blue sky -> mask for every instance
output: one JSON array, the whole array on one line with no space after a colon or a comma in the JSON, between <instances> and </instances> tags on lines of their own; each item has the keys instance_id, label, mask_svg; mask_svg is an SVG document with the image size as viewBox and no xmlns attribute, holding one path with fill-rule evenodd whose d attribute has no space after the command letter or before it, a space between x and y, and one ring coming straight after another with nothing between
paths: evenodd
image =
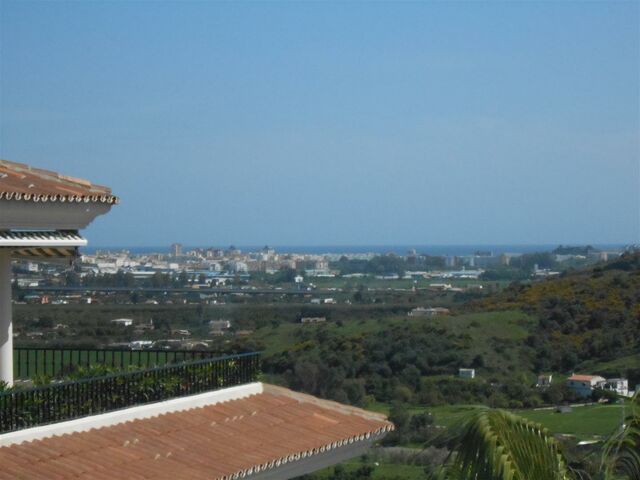
<instances>
[{"instance_id":1,"label":"blue sky","mask_svg":"<svg viewBox=\"0 0 640 480\"><path fill-rule=\"evenodd\" d=\"M76 175L110 186L123 202L85 232L93 245L165 245L177 240L187 245L486 244L625 243L640 241L640 2L415 2L411 3L321 2L290 3L138 2L0 2L0 157Z\"/></svg>"}]
</instances>

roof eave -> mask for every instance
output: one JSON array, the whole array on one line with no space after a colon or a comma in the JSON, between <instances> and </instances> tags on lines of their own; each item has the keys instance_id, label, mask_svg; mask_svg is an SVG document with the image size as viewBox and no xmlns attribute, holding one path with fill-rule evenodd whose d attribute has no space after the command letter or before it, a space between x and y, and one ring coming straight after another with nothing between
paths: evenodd
<instances>
[{"instance_id":1,"label":"roof eave","mask_svg":"<svg viewBox=\"0 0 640 480\"><path fill-rule=\"evenodd\" d=\"M7 200L0 200L0 230L80 230L85 228L98 216L107 213L111 208L112 204L108 203L89 202L85 203L53 202L42 202Z\"/></svg>"}]
</instances>

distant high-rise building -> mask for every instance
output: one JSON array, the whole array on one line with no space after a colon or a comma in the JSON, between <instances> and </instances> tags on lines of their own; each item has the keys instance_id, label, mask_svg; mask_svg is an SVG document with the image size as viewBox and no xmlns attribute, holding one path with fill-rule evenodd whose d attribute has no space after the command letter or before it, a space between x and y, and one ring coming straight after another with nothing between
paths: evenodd
<instances>
[{"instance_id":1,"label":"distant high-rise building","mask_svg":"<svg viewBox=\"0 0 640 480\"><path fill-rule=\"evenodd\" d=\"M183 255L182 254L182 245L178 243L175 243L171 245L171 255L175 257Z\"/></svg>"}]
</instances>

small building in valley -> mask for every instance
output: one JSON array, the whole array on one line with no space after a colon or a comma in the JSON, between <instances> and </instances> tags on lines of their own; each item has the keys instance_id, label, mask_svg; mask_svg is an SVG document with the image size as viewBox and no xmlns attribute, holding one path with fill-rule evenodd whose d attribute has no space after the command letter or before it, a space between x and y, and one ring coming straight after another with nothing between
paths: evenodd
<instances>
[{"instance_id":1,"label":"small building in valley","mask_svg":"<svg viewBox=\"0 0 640 480\"><path fill-rule=\"evenodd\" d=\"M315 323L321 323L326 322L326 317L301 317L300 322L304 324Z\"/></svg>"},{"instance_id":2,"label":"small building in valley","mask_svg":"<svg viewBox=\"0 0 640 480\"><path fill-rule=\"evenodd\" d=\"M459 371L458 376L461 378L471 379L475 378L475 369L471 368L459 368Z\"/></svg>"},{"instance_id":3,"label":"small building in valley","mask_svg":"<svg viewBox=\"0 0 640 480\"><path fill-rule=\"evenodd\" d=\"M133 325L133 320L131 319L121 318L119 319L115 319L111 320L111 323L121 326L126 327Z\"/></svg>"},{"instance_id":4,"label":"small building in valley","mask_svg":"<svg viewBox=\"0 0 640 480\"><path fill-rule=\"evenodd\" d=\"M536 387L541 388L546 388L550 386L551 386L553 375L551 374L542 374L538 375L537 380Z\"/></svg>"},{"instance_id":5,"label":"small building in valley","mask_svg":"<svg viewBox=\"0 0 640 480\"><path fill-rule=\"evenodd\" d=\"M575 375L575 374L567 379L567 386L581 397L587 397L591 395L594 390L598 390L609 391L625 397L630 396L628 385L628 380L625 378L614 378L606 379L600 376L594 375Z\"/></svg>"},{"instance_id":6,"label":"small building in valley","mask_svg":"<svg viewBox=\"0 0 640 480\"><path fill-rule=\"evenodd\" d=\"M422 316L431 317L443 315L447 315L451 312L449 309L441 307L430 308L420 307L416 307L409 312L407 316L415 317Z\"/></svg>"},{"instance_id":7,"label":"small building in valley","mask_svg":"<svg viewBox=\"0 0 640 480\"><path fill-rule=\"evenodd\" d=\"M214 335L222 335L231 328L231 322L228 320L211 320L209 323L210 333Z\"/></svg>"}]
</instances>

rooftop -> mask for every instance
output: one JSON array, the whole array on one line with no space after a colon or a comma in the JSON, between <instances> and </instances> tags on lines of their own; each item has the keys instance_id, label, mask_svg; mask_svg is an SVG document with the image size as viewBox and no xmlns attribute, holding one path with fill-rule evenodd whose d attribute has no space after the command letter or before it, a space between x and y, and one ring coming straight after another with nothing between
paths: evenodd
<instances>
[{"instance_id":1,"label":"rooftop","mask_svg":"<svg viewBox=\"0 0 640 480\"><path fill-rule=\"evenodd\" d=\"M130 479L167 479L182 478L203 479L268 478L279 479L297 476L361 453L374 441L393 429L393 425L381 415L266 384L255 383L239 387L75 420L16 432L0 436L0 478L95 479L123 477Z\"/></svg>"},{"instance_id":2,"label":"rooftop","mask_svg":"<svg viewBox=\"0 0 640 480\"><path fill-rule=\"evenodd\" d=\"M112 194L108 187L93 184L86 180L63 175L55 172L36 168L23 164L0 159L0 200L16 200L36 202L86 202L113 204L118 203L118 198Z\"/></svg>"},{"instance_id":3,"label":"rooftop","mask_svg":"<svg viewBox=\"0 0 640 480\"><path fill-rule=\"evenodd\" d=\"M599 376L589 375L577 375L575 374L570 376L567 380L572 381L591 381L594 379L601 379L603 378Z\"/></svg>"}]
</instances>

